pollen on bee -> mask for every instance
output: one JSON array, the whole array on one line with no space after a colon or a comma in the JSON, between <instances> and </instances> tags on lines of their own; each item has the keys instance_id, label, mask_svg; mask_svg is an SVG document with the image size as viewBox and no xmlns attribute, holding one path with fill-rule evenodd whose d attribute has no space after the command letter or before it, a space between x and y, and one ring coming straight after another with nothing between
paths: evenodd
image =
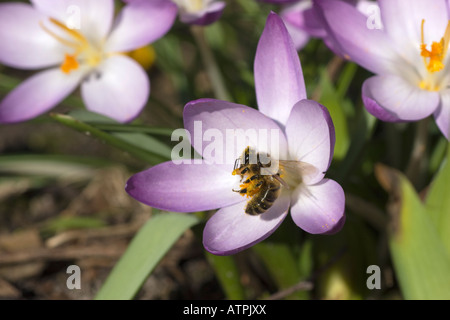
<instances>
[{"instance_id":1,"label":"pollen on bee","mask_svg":"<svg viewBox=\"0 0 450 320\"><path fill-rule=\"evenodd\" d=\"M247 198L251 198L252 197L259 192L260 188L261 187L256 184L258 183L252 180L248 182L240 185L241 190L241 194L243 196L247 196ZM246 192L242 192L244 189L245 191Z\"/></svg>"}]
</instances>

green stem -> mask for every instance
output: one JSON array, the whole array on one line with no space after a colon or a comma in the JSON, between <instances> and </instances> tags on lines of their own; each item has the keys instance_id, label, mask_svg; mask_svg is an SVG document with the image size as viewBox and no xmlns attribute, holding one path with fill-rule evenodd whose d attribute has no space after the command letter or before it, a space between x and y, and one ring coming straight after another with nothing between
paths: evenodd
<instances>
[{"instance_id":1,"label":"green stem","mask_svg":"<svg viewBox=\"0 0 450 320\"><path fill-rule=\"evenodd\" d=\"M405 173L408 178L413 185L417 187L421 182L423 176L424 170L426 163L426 152L428 136L429 116L416 124L416 131L413 148Z\"/></svg>"},{"instance_id":2,"label":"green stem","mask_svg":"<svg viewBox=\"0 0 450 320\"><path fill-rule=\"evenodd\" d=\"M200 51L201 56L213 88L214 93L217 99L227 101L231 101L231 97L226 87L221 73L213 54L211 49L206 40L203 27L197 26L192 26L191 31L193 35L198 47Z\"/></svg>"},{"instance_id":3,"label":"green stem","mask_svg":"<svg viewBox=\"0 0 450 320\"><path fill-rule=\"evenodd\" d=\"M53 119L62 124L83 133L91 135L111 145L132 155L137 158L150 164L155 165L168 160L168 159L160 155L151 153L146 150L144 150L133 145L124 140L98 129L86 123L77 120L69 116L55 113L51 113L50 115Z\"/></svg>"},{"instance_id":4,"label":"green stem","mask_svg":"<svg viewBox=\"0 0 450 320\"><path fill-rule=\"evenodd\" d=\"M233 256L217 256L206 252L207 259L213 268L227 299L230 300L242 300L246 299L245 291L241 283L240 278L240 273L236 264L235 260Z\"/></svg>"}]
</instances>

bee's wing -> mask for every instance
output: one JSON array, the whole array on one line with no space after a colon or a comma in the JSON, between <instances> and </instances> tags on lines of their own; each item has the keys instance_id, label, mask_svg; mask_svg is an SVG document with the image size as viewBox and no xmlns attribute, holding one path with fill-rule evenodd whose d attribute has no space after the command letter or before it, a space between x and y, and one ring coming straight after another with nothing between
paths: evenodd
<instances>
[{"instance_id":1,"label":"bee's wing","mask_svg":"<svg viewBox=\"0 0 450 320\"><path fill-rule=\"evenodd\" d=\"M319 169L312 165L305 162L292 160L279 160L279 166L281 171L282 169L282 174L283 174L287 176L302 177L302 181L305 177L310 176L314 176L318 174L319 173Z\"/></svg>"},{"instance_id":2,"label":"bee's wing","mask_svg":"<svg viewBox=\"0 0 450 320\"><path fill-rule=\"evenodd\" d=\"M282 185L288 189L290 189L289 185L278 175L273 175L272 177L282 184Z\"/></svg>"}]
</instances>

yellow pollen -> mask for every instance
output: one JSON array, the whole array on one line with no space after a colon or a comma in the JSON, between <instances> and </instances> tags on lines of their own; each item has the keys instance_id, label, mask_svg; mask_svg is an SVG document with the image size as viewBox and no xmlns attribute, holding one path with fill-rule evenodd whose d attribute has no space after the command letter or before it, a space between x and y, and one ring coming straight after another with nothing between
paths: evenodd
<instances>
[{"instance_id":1,"label":"yellow pollen","mask_svg":"<svg viewBox=\"0 0 450 320\"><path fill-rule=\"evenodd\" d=\"M250 198L254 196L254 195L258 193L261 187L260 186L258 187L256 186L257 182L255 181L250 181L249 183L245 183L240 185L241 190L242 189L246 188L247 190L245 194L242 194L242 196L247 196L247 198Z\"/></svg>"},{"instance_id":2,"label":"yellow pollen","mask_svg":"<svg viewBox=\"0 0 450 320\"><path fill-rule=\"evenodd\" d=\"M192 0L190 1L191 3L191 7L195 10L193 11L198 11L202 9L204 6L203 1L201 0Z\"/></svg>"},{"instance_id":3,"label":"yellow pollen","mask_svg":"<svg viewBox=\"0 0 450 320\"><path fill-rule=\"evenodd\" d=\"M64 32L69 37L67 38L54 32L46 27L42 22L40 24L41 28L59 42L75 51L71 54L66 53L64 60L60 67L61 71L67 74L73 70L77 70L79 67L79 55L84 53L83 60L90 66L96 66L101 62L102 56L100 51L93 47L91 45L87 39L78 31L71 29L61 22L53 18L49 18L50 22Z\"/></svg>"},{"instance_id":4,"label":"yellow pollen","mask_svg":"<svg viewBox=\"0 0 450 320\"><path fill-rule=\"evenodd\" d=\"M65 55L65 59L63 63L60 67L60 68L63 72L67 74L71 72L70 71L78 69L79 65L78 61L76 60L76 56L75 56L67 54Z\"/></svg>"},{"instance_id":5,"label":"yellow pollen","mask_svg":"<svg viewBox=\"0 0 450 320\"><path fill-rule=\"evenodd\" d=\"M440 87L436 85L431 84L431 83L424 80L422 80L421 82L420 80L419 86L421 89L429 91L440 91Z\"/></svg>"},{"instance_id":6,"label":"yellow pollen","mask_svg":"<svg viewBox=\"0 0 450 320\"><path fill-rule=\"evenodd\" d=\"M445 67L443 61L446 55L450 40L450 20L448 23L444 35L439 42L432 42L431 46L431 50L428 50L424 38L424 27L425 19L423 19L421 25L421 46L420 44L421 56L423 57L424 63L429 73L432 73L440 71ZM420 87L424 86L421 82Z\"/></svg>"}]
</instances>

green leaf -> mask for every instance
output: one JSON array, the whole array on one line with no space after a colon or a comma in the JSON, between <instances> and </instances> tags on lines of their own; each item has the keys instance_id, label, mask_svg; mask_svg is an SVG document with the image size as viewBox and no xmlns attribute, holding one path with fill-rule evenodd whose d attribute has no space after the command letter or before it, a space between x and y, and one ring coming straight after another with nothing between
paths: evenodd
<instances>
[{"instance_id":1,"label":"green leaf","mask_svg":"<svg viewBox=\"0 0 450 320\"><path fill-rule=\"evenodd\" d=\"M132 240L128 248L116 265L98 293L95 298L97 300L126 300L133 299L144 282L158 263L185 231L199 222L197 218L192 215L176 213L161 213L149 219Z\"/></svg>"},{"instance_id":2,"label":"green leaf","mask_svg":"<svg viewBox=\"0 0 450 320\"><path fill-rule=\"evenodd\" d=\"M134 143L130 143L129 141L125 141L123 138L117 137L107 132L101 130L89 124L85 123L70 116L61 114L52 113L51 117L57 121L84 134L91 135L117 148L127 152L132 155L152 165L156 165L171 158L163 156L161 152L153 150L153 152L148 149L138 146Z\"/></svg>"},{"instance_id":3,"label":"green leaf","mask_svg":"<svg viewBox=\"0 0 450 320\"><path fill-rule=\"evenodd\" d=\"M368 293L368 289L366 286L367 275L366 270L369 265L378 264L375 257L376 247L371 231L363 222L355 217L352 217L347 219L342 230L331 237L325 237L318 235L312 235L313 245L313 251L317 266L317 292L319 299L346 300L357 300L365 298ZM352 214L348 212L349 218Z\"/></svg>"},{"instance_id":4,"label":"green leaf","mask_svg":"<svg viewBox=\"0 0 450 320\"><path fill-rule=\"evenodd\" d=\"M339 77L337 86L336 91L337 95L343 100L353 79L358 68L358 67L355 63L347 62L344 68Z\"/></svg>"},{"instance_id":5,"label":"green leaf","mask_svg":"<svg viewBox=\"0 0 450 320\"><path fill-rule=\"evenodd\" d=\"M212 266L224 292L228 300L241 300L245 299L245 292L240 280L240 274L233 256L217 256L206 252L206 256L209 262Z\"/></svg>"},{"instance_id":6,"label":"green leaf","mask_svg":"<svg viewBox=\"0 0 450 320\"><path fill-rule=\"evenodd\" d=\"M50 178L55 178L76 181L85 180L91 178L95 169L110 164L106 160L86 157L76 157L61 155L49 155L26 154L22 155L8 155L0 156L0 173L9 175L32 176Z\"/></svg>"},{"instance_id":7,"label":"green leaf","mask_svg":"<svg viewBox=\"0 0 450 320\"><path fill-rule=\"evenodd\" d=\"M446 251L437 229L426 208L422 203L410 182L398 171L380 165L374 170L380 183L389 193L391 197L391 202L389 206L391 217L389 232L389 245L395 270L404 298L409 300L416 299L450 299L450 258Z\"/></svg>"},{"instance_id":8,"label":"green leaf","mask_svg":"<svg viewBox=\"0 0 450 320\"><path fill-rule=\"evenodd\" d=\"M42 229L43 232L53 234L66 230L79 229L95 228L99 228L105 226L105 222L100 219L95 217L61 216L62 217L57 217L50 220L46 222Z\"/></svg>"},{"instance_id":9,"label":"green leaf","mask_svg":"<svg viewBox=\"0 0 450 320\"><path fill-rule=\"evenodd\" d=\"M426 207L429 214L447 250L447 253L450 257L450 199L449 195L450 183L450 147L447 146L447 156L441 168L431 184L426 200Z\"/></svg>"},{"instance_id":10,"label":"green leaf","mask_svg":"<svg viewBox=\"0 0 450 320\"><path fill-rule=\"evenodd\" d=\"M167 160L171 159L171 155L172 149L168 146L156 139L151 136L140 133L128 132L113 132L112 135L121 139L136 147L141 148L149 152L163 157L167 159Z\"/></svg>"},{"instance_id":11,"label":"green leaf","mask_svg":"<svg viewBox=\"0 0 450 320\"><path fill-rule=\"evenodd\" d=\"M277 285L279 290L286 289L293 286L302 280L297 261L293 253L287 244L280 242L273 242L269 240L262 241L264 242L259 243L252 248L257 253L264 263L273 279ZM306 299L308 292L300 291L292 294L286 297L288 299Z\"/></svg>"},{"instance_id":12,"label":"green leaf","mask_svg":"<svg viewBox=\"0 0 450 320\"><path fill-rule=\"evenodd\" d=\"M337 92L329 78L328 74L325 69L321 74L321 82L320 86L321 90L321 94L319 102L327 108L333 121L335 129L336 139L334 154L335 159L342 159L346 154L350 144L347 121L344 111L344 105L350 103L342 99Z\"/></svg>"},{"instance_id":13,"label":"green leaf","mask_svg":"<svg viewBox=\"0 0 450 320\"><path fill-rule=\"evenodd\" d=\"M68 111L68 116L72 117L82 122L88 123L91 124L95 123L104 124L117 124L121 125L117 121L111 118L101 114L83 109L76 109L69 112Z\"/></svg>"},{"instance_id":14,"label":"green leaf","mask_svg":"<svg viewBox=\"0 0 450 320\"><path fill-rule=\"evenodd\" d=\"M171 136L173 131L172 129L162 128L154 128L146 126L134 125L125 125L103 115L85 110L74 110L69 113L69 116L75 118L75 119L88 124L95 128L106 132L132 145L150 152L150 153L159 155L167 159L171 159L171 149L170 147L148 134L153 134L167 136Z\"/></svg>"},{"instance_id":15,"label":"green leaf","mask_svg":"<svg viewBox=\"0 0 450 320\"><path fill-rule=\"evenodd\" d=\"M174 130L170 128L162 128L150 127L142 125L136 125L114 124L93 123L89 123L97 128L104 131L113 132L133 132L150 134L152 135L171 136Z\"/></svg>"},{"instance_id":16,"label":"green leaf","mask_svg":"<svg viewBox=\"0 0 450 320\"><path fill-rule=\"evenodd\" d=\"M259 243L252 247L264 264L271 277L276 284L279 290L289 289L306 278L310 274L302 274L299 265L296 253L301 252L299 230L297 226L291 221L284 221L271 237ZM286 299L306 299L310 293L305 291L297 291L287 296Z\"/></svg>"}]
</instances>

